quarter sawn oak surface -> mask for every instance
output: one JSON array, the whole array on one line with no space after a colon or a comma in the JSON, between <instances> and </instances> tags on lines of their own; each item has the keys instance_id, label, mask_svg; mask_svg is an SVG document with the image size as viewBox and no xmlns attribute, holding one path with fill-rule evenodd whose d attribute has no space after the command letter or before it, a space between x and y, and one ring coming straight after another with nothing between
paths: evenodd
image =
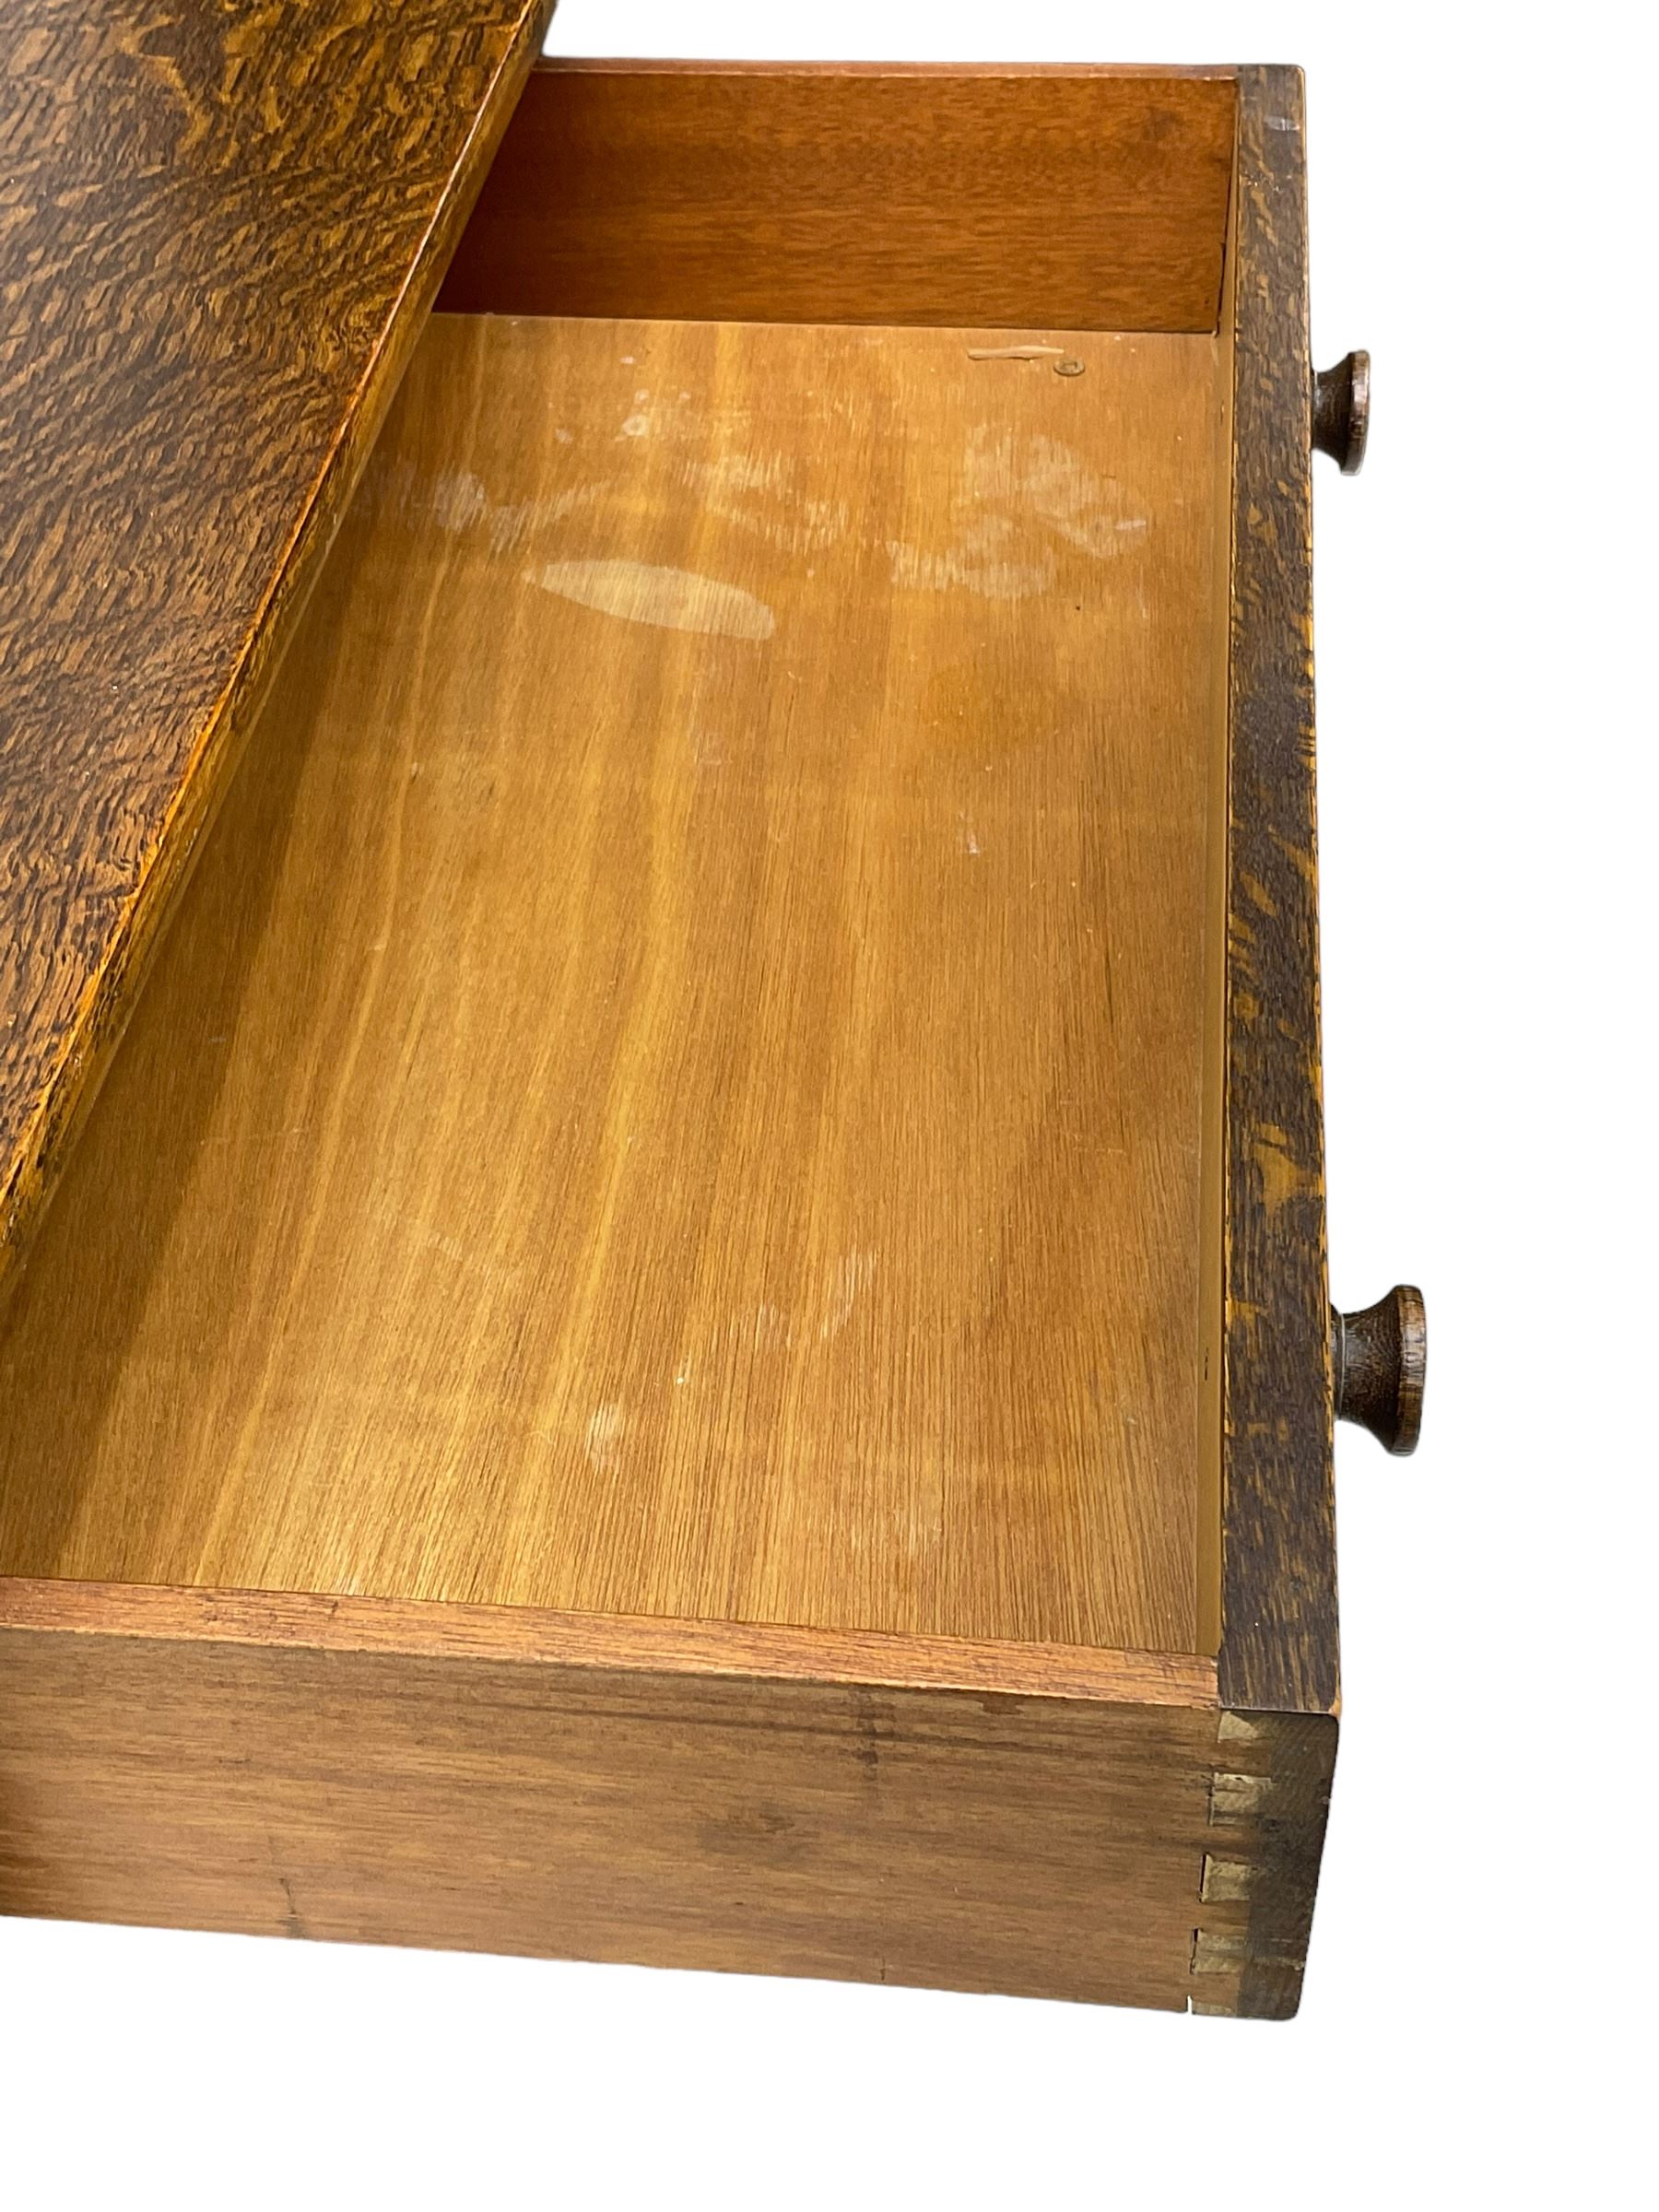
<instances>
[{"instance_id":1,"label":"quarter sawn oak surface","mask_svg":"<svg viewBox=\"0 0 1659 2212\"><path fill-rule=\"evenodd\" d=\"M123 1017L130 987L224 781L259 686L326 541L544 28L550 0L403 0L394 9L351 0L253 0L181 6L158 0L9 0L0 18L0 1276L26 1231Z\"/></svg>"},{"instance_id":2,"label":"quarter sawn oak surface","mask_svg":"<svg viewBox=\"0 0 1659 2212\"><path fill-rule=\"evenodd\" d=\"M1241 72L1235 220L1234 450L1226 1015L1225 1520L1221 1680L1223 1699L1240 1708L1328 1714L1338 1701L1331 1396L1320 1050L1312 596L1311 413L1302 76L1293 67Z\"/></svg>"},{"instance_id":3,"label":"quarter sawn oak surface","mask_svg":"<svg viewBox=\"0 0 1659 2212\"><path fill-rule=\"evenodd\" d=\"M1213 742L1214 337L1062 334L1083 374L994 357L998 333L439 317L431 324L122 1054L18 1291L1 1358L0 1567L94 1579L311 1590L1194 1651L1202 930Z\"/></svg>"}]
</instances>

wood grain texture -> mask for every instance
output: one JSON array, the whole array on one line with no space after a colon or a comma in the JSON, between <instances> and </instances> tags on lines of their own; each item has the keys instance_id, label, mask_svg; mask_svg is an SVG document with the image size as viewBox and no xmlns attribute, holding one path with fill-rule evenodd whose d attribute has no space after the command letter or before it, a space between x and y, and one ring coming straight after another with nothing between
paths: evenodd
<instances>
[{"instance_id":1,"label":"wood grain texture","mask_svg":"<svg viewBox=\"0 0 1659 2212\"><path fill-rule=\"evenodd\" d=\"M0 1277L34 1218L124 1018L130 994L248 725L258 692L331 533L545 27L549 0L406 0L393 18L351 0L246 0L211 7L114 0L88 8L11 0L0 23Z\"/></svg>"},{"instance_id":2,"label":"wood grain texture","mask_svg":"<svg viewBox=\"0 0 1659 2212\"><path fill-rule=\"evenodd\" d=\"M1236 253L1232 251L1232 213L1230 194L1229 241L1217 338L1219 399L1215 428L1213 632L1214 720L1224 740L1212 747L1205 902L1201 925L1205 946L1202 1098L1198 1350L1199 1446L1198 1583L1200 1649L1218 1651L1221 1632L1222 1578L1221 1543L1225 1442L1224 1388L1225 1277L1224 1215L1228 1100L1226 997L1227 994L1230 767L1228 744L1232 663L1233 412Z\"/></svg>"},{"instance_id":3,"label":"wood grain texture","mask_svg":"<svg viewBox=\"0 0 1659 2212\"><path fill-rule=\"evenodd\" d=\"M1226 1019L1225 1407L1221 1693L1226 1704L1246 1712L1335 1712L1338 1696L1335 1544L1320 1041L1311 569L1310 411L1302 81L1300 70L1266 67L1240 73L1235 257L1232 646L1230 665L1230 806Z\"/></svg>"},{"instance_id":4,"label":"wood grain texture","mask_svg":"<svg viewBox=\"0 0 1659 2212\"><path fill-rule=\"evenodd\" d=\"M549 63L535 71L452 268L440 305L468 312L1181 331L1216 328L1233 141L1233 88L1227 74L1065 70Z\"/></svg>"},{"instance_id":5,"label":"wood grain texture","mask_svg":"<svg viewBox=\"0 0 1659 2212\"><path fill-rule=\"evenodd\" d=\"M1213 701L1211 338L1068 336L1087 373L970 356L977 334L437 318L425 340L189 903L18 1297L1 1352L0 1565L97 1580L320 1590L1178 1651L1195 1650L1196 1340L1203 899Z\"/></svg>"},{"instance_id":6,"label":"wood grain texture","mask_svg":"<svg viewBox=\"0 0 1659 2212\"><path fill-rule=\"evenodd\" d=\"M0 1577L0 1627L177 1641L216 1640L438 1659L512 1658L569 1667L1003 1694L1214 1710L1218 1700L1215 1660L1193 1654L904 1636L646 1617L554 1613L542 1609L340 1598L292 1593L187 1589Z\"/></svg>"},{"instance_id":7,"label":"wood grain texture","mask_svg":"<svg viewBox=\"0 0 1659 2212\"><path fill-rule=\"evenodd\" d=\"M198 1594L109 1594L122 1633L76 1632L43 1622L39 1599L0 1583L0 1907L14 1912L902 1983L1178 2007L1186 2005L1218 1724L1213 1706L676 1671L628 1662L614 1624L594 1624L606 1648L590 1665L543 1653L537 1624L502 1616L494 1648L443 1652L445 1608L378 1608L362 1601L289 1600L278 1625L268 1603ZM148 1604L159 1633L132 1633L132 1610ZM422 1648L432 1622L442 1655Z\"/></svg>"}]
</instances>

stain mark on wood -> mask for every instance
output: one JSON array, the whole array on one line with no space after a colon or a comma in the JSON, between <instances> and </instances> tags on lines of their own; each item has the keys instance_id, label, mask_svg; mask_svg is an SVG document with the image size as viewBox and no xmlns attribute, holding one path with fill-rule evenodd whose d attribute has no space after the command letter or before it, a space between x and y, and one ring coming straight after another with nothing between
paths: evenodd
<instances>
[{"instance_id":1,"label":"stain mark on wood","mask_svg":"<svg viewBox=\"0 0 1659 2212\"><path fill-rule=\"evenodd\" d=\"M773 636L777 622L771 607L742 587L672 566L629 559L558 560L528 572L526 579L545 592L616 618L685 632L763 642Z\"/></svg>"},{"instance_id":2,"label":"stain mark on wood","mask_svg":"<svg viewBox=\"0 0 1659 2212\"><path fill-rule=\"evenodd\" d=\"M1103 405L1082 415L1053 378L968 362L984 333L434 317L259 734L0 1338L0 1565L93 1578L348 1592L1194 1651L1203 943L1217 708L1215 343L1208 335L1088 339ZM890 585L886 538L944 556L977 520L1054 581L1019 605ZM658 429L618 444L614 426L644 388ZM776 528L791 504L827 522L815 540Z\"/></svg>"}]
</instances>

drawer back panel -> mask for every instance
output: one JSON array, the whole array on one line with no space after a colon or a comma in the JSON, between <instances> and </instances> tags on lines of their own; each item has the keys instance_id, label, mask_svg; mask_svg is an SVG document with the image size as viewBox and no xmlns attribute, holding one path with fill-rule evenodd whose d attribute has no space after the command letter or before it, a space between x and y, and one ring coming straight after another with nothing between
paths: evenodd
<instances>
[{"instance_id":1,"label":"drawer back panel","mask_svg":"<svg viewBox=\"0 0 1659 2212\"><path fill-rule=\"evenodd\" d=\"M503 313L1198 332L1218 326L1234 139L1235 91L1230 76L1104 71L959 70L556 63L534 72L452 267L439 305L448 310Z\"/></svg>"}]
</instances>

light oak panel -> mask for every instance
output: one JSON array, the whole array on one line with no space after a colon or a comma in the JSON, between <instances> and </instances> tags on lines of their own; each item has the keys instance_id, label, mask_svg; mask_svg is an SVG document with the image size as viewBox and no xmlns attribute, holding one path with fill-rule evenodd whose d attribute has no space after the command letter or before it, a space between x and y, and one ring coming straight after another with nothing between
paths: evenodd
<instances>
[{"instance_id":1,"label":"light oak panel","mask_svg":"<svg viewBox=\"0 0 1659 2212\"><path fill-rule=\"evenodd\" d=\"M877 1664L900 1678L857 1680L842 1639L812 1650L790 1632L751 1631L734 1640L688 1625L596 1623L347 1600L241 1598L229 1594L56 1590L0 1583L0 1910L24 1913L994 1990L1180 2008L1187 2002L1216 1740L1212 1665L1169 1662L1150 1703L1146 1661L1014 1653L966 1662L972 1688L910 1686L900 1650ZM945 1662L921 1652L923 1679Z\"/></svg>"},{"instance_id":2,"label":"light oak panel","mask_svg":"<svg viewBox=\"0 0 1659 2212\"><path fill-rule=\"evenodd\" d=\"M452 267L440 305L463 312L1022 326L1036 321L1095 330L1212 331L1218 326L1236 100L1230 72L583 62L552 61L533 72Z\"/></svg>"},{"instance_id":3,"label":"light oak panel","mask_svg":"<svg viewBox=\"0 0 1659 2212\"><path fill-rule=\"evenodd\" d=\"M1018 333L1083 365L976 358L1007 333L438 319L426 336L169 948L17 1294L0 1354L0 1569L92 1580L323 1591L1181 1652L1198 1649L1196 1385L1206 808L1217 732L1214 614L1218 357L1214 338Z\"/></svg>"}]
</instances>

